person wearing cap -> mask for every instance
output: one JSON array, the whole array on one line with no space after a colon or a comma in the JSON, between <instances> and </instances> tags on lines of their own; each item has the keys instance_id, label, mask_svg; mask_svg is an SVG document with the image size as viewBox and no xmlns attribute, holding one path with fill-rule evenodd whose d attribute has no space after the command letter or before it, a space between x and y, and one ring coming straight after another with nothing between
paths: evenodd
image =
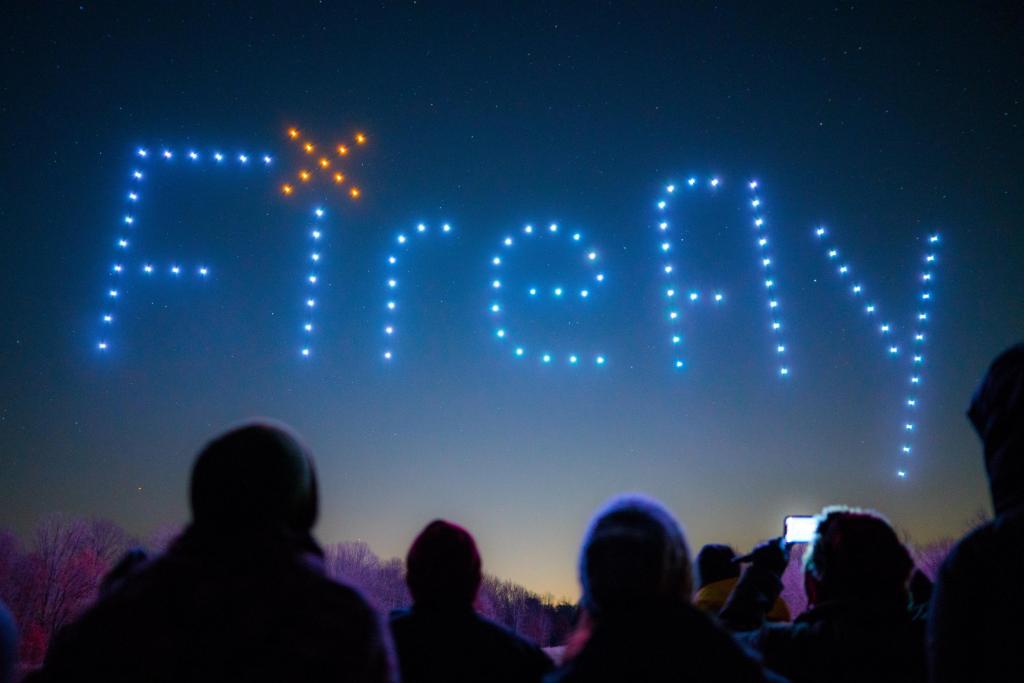
<instances>
[{"instance_id":1,"label":"person wearing cap","mask_svg":"<svg viewBox=\"0 0 1024 683\"><path fill-rule=\"evenodd\" d=\"M633 495L615 498L597 512L585 535L580 554L579 569L584 616L580 628L567 649L567 661L560 670L547 679L548 683L596 683L629 681L633 683L718 682L749 683L780 680L765 673L758 662L746 654L727 632L718 627L709 616L691 604L692 579L689 555L683 532L673 516L659 503L646 497Z\"/></svg>"},{"instance_id":2,"label":"person wearing cap","mask_svg":"<svg viewBox=\"0 0 1024 683\"><path fill-rule=\"evenodd\" d=\"M388 641L374 612L357 592L326 577L322 564L322 551L310 534L318 513L317 485L311 456L288 428L265 422L252 422L226 432L205 446L193 465L190 488L192 521L164 554L148 560L136 553L121 563L96 604L54 636L42 668L31 676L30 681L346 681L374 683L394 680Z\"/></svg>"},{"instance_id":3,"label":"person wearing cap","mask_svg":"<svg viewBox=\"0 0 1024 683\"><path fill-rule=\"evenodd\" d=\"M468 531L445 520L435 520L422 530L411 546L406 559L406 581L414 604L410 610L397 610L392 614L390 623L403 683L428 683L439 681L450 683L539 683L545 674L553 668L552 662L540 648L505 628L486 619L475 612L474 605L482 579L482 563L475 541Z\"/></svg>"},{"instance_id":4,"label":"person wearing cap","mask_svg":"<svg viewBox=\"0 0 1024 683\"><path fill-rule=\"evenodd\" d=\"M930 675L934 683L957 683L971 681L999 682L1024 680L1024 667L1021 663L1021 645L1024 641L1024 344L1017 344L996 358L973 397L968 416L983 443L985 465L995 517L971 532L956 545L944 562L937 578L929 624L928 640Z\"/></svg>"}]
</instances>

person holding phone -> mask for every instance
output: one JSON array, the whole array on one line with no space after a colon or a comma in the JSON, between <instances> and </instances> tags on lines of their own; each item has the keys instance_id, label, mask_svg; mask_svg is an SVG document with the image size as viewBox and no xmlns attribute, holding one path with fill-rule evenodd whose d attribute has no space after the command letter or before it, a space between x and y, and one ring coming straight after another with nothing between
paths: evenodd
<instances>
[{"instance_id":1,"label":"person holding phone","mask_svg":"<svg viewBox=\"0 0 1024 683\"><path fill-rule=\"evenodd\" d=\"M804 582L809 608L790 624L765 624L765 615L782 589L781 576L788 563L789 546L784 536L765 542L740 560L748 563L721 614L722 623L733 630L739 640L760 653L765 666L797 683L828 681L860 681L913 683L926 681L923 619L909 608L908 583L913 566L912 558L889 523L875 512L832 506L817 516L805 559Z\"/></svg>"}]
</instances>

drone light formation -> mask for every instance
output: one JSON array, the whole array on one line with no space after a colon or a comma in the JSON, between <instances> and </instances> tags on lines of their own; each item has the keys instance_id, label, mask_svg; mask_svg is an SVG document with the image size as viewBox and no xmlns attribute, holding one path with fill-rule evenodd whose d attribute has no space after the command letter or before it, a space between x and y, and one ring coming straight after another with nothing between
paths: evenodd
<instances>
[{"instance_id":1,"label":"drone light formation","mask_svg":"<svg viewBox=\"0 0 1024 683\"><path fill-rule=\"evenodd\" d=\"M166 267L166 271L157 268L151 260L144 260L136 267L128 268L120 258L131 254L138 221L135 212L143 195L143 182L148 175L138 167L133 167L129 175L129 190L124 194L131 213L122 214L119 222L122 227L117 234L115 245L119 257L109 270L105 299L109 305L124 300L122 296L128 276L135 273L150 277L159 272L165 272L177 280L187 271L192 272L201 280L207 279L211 271L208 265L200 264L188 270L177 260L171 261ZM159 154L155 154L145 147L137 147L134 154L141 163L174 163L177 158L176 152L169 148L160 148ZM95 345L95 349L106 352L113 347L109 339L110 329L115 319L113 311L108 309L100 314L102 332ZM200 161L200 153L190 149L184 155L193 163ZM237 155L238 166L244 167L249 160L249 154L242 152ZM215 151L211 156L218 163L224 161L224 155ZM262 155L266 167L273 161L271 155Z\"/></svg>"},{"instance_id":2,"label":"drone light formation","mask_svg":"<svg viewBox=\"0 0 1024 683\"><path fill-rule=\"evenodd\" d=\"M298 143L305 154L305 158L327 183L336 187L346 186L343 190L353 202L362 196L362 188L346 185L347 177L345 170L334 167L334 161L328 156L324 154L310 159L321 147L313 140L304 138L300 130L294 126L286 131L287 138ZM299 169L295 175L300 184L308 184L316 177L315 172L308 167L304 167ZM293 183L285 181L280 186L282 195L288 197L294 194L296 187ZM339 144L334 148L339 158L348 157L351 148L345 144ZM362 146L366 144L367 140L365 133L357 132L353 137L357 146ZM269 157L264 157L265 163L270 164ZM324 147L324 151L329 152L330 148Z\"/></svg>"},{"instance_id":3,"label":"drone light formation","mask_svg":"<svg viewBox=\"0 0 1024 683\"><path fill-rule=\"evenodd\" d=\"M589 364L604 366L607 357L601 352L593 352L589 356L572 349L558 353L551 349L540 346L535 350L529 349L525 344L511 342L512 336L505 321L505 307L501 295L504 291L517 289L506 287L502 276L506 269L506 263L517 242L513 236L507 235L501 241L502 251L492 256L489 261L491 271L489 287L493 297L488 309L495 337L504 348L509 348L515 360L537 359L541 365L550 365L557 362L573 367ZM573 299L583 302L589 301L594 290L602 287L606 279L604 272L595 272L600 258L598 251L591 247L580 252L580 261L586 269L593 284L587 284L577 289L558 283L547 289L531 285L523 289L527 300L535 302L546 294L553 300ZM523 240L567 240L570 246L580 243L583 238L581 232L564 233L557 223L551 223L544 230L527 223L522 229Z\"/></svg>"},{"instance_id":4,"label":"drone light formation","mask_svg":"<svg viewBox=\"0 0 1024 683\"><path fill-rule=\"evenodd\" d=\"M906 328L906 336L902 342L908 351L905 355L910 369L906 380L906 396L902 401L901 436L898 454L900 462L895 475L902 480L908 477L909 461L915 449L910 437L917 430L916 418L920 404L919 387L922 381L922 367L925 362L924 347L926 339L925 328L931 317L930 307L933 300L933 293L930 288L935 279L934 268L938 258L936 252L941 243L940 234L934 233L926 238L926 251L921 260L922 267L917 276L918 288L917 298L918 303L911 322ZM888 321L874 324L885 341L885 352L890 357L899 357L902 352L895 325ZM858 281L848 288L851 296L868 319L873 321L878 315L879 305L873 301L863 305L864 285ZM834 245L826 248L826 259L831 263L842 263L834 269L844 283L851 274L851 266L840 259L840 249ZM818 242L824 242L829 236L829 230L822 226L813 230Z\"/></svg>"},{"instance_id":5,"label":"drone light formation","mask_svg":"<svg viewBox=\"0 0 1024 683\"><path fill-rule=\"evenodd\" d=\"M393 252L386 257L387 271L387 277L385 283L386 300L384 305L386 313L385 318L385 323L382 330L385 344L382 354L382 359L389 364L395 358L394 341L398 328L398 293L401 287L401 280L398 275L398 267L410 248L410 238L403 232L399 232L395 237L395 245L399 255ZM427 224L419 222L414 231L420 240L430 238L431 231ZM438 232L444 235L452 234L452 226L448 223L444 223Z\"/></svg>"},{"instance_id":6,"label":"drone light formation","mask_svg":"<svg viewBox=\"0 0 1024 683\"><path fill-rule=\"evenodd\" d=\"M673 227L668 215L671 202L678 196L678 185L669 182L664 189L665 194L656 201L657 214L656 227L663 280L663 292L666 308L665 316L669 326L669 337L672 354L672 367L679 371L687 366L683 347L682 327L684 318L683 310L677 303L680 287L672 257L674 245L680 242L670 240ZM773 338L773 351L776 359L778 376L787 378L791 371L785 358L787 348L782 338L781 305L775 293L777 277L774 273L772 258L769 254L770 240L761 211L762 202L757 193L758 181L748 181L755 242L764 280L769 318L769 331ZM716 305L724 302L725 296L721 290L714 290L709 297L702 297L700 291L690 289L685 298L692 305L706 300ZM704 184L697 176L687 178L686 187L693 192L704 186L710 191L717 191L722 185L722 179L712 176Z\"/></svg>"}]
</instances>

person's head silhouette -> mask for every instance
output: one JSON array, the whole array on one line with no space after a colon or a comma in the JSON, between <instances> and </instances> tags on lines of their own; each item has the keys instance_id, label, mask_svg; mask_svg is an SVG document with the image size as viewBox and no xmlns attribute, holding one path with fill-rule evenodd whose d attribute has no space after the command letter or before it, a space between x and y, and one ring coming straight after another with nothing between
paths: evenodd
<instances>
[{"instance_id":1,"label":"person's head silhouette","mask_svg":"<svg viewBox=\"0 0 1024 683\"><path fill-rule=\"evenodd\" d=\"M995 358L974 396L967 414L984 444L985 463L995 510L998 514L1024 503L1024 344L1017 344Z\"/></svg>"},{"instance_id":2,"label":"person's head silhouette","mask_svg":"<svg viewBox=\"0 0 1024 683\"><path fill-rule=\"evenodd\" d=\"M837 600L861 600L892 601L905 604L907 600L907 587L913 563L909 553L887 521L876 512L832 506L823 510L819 518L816 532L805 558L805 586L810 602L816 604Z\"/></svg>"},{"instance_id":3,"label":"person's head silhouette","mask_svg":"<svg viewBox=\"0 0 1024 683\"><path fill-rule=\"evenodd\" d=\"M695 563L698 583L698 587L702 588L712 583L732 578L738 578L740 574L740 565L734 561L736 557L734 550L729 545L715 544L707 544L701 548L696 557Z\"/></svg>"},{"instance_id":4,"label":"person's head silhouette","mask_svg":"<svg viewBox=\"0 0 1024 683\"><path fill-rule=\"evenodd\" d=\"M596 513L585 536L580 558L579 573L583 591L583 603L589 614L601 617L653 607L667 603L689 601L692 585L691 570L688 550L682 530L670 512L658 502L646 497L634 495L615 498Z\"/></svg>"},{"instance_id":5,"label":"person's head silhouette","mask_svg":"<svg viewBox=\"0 0 1024 683\"><path fill-rule=\"evenodd\" d=\"M424 608L464 610L472 607L482 580L481 559L472 535L461 527L443 520L436 520L427 525L414 541L407 555L406 568L406 581L416 607Z\"/></svg>"},{"instance_id":6,"label":"person's head silhouette","mask_svg":"<svg viewBox=\"0 0 1024 683\"><path fill-rule=\"evenodd\" d=\"M190 491L193 525L198 529L230 533L256 534L277 529L304 536L312 529L318 514L317 484L311 457L298 438L284 426L264 421L254 421L230 430L208 443L200 453L192 470Z\"/></svg>"}]
</instances>

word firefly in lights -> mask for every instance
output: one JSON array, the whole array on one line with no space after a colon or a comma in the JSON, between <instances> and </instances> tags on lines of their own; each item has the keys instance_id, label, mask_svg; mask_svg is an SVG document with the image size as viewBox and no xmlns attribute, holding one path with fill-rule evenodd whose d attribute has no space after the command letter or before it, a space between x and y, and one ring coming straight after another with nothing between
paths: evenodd
<instances>
[{"instance_id":1,"label":"word firefly in lights","mask_svg":"<svg viewBox=\"0 0 1024 683\"><path fill-rule=\"evenodd\" d=\"M825 255L840 281L844 283L850 297L865 319L882 339L884 354L897 362L903 359L905 393L901 400L903 411L899 424L900 438L898 456L900 463L896 470L896 476L904 480L908 475L909 463L912 455L914 438L918 431L917 416L920 410L920 392L925 362L926 329L931 319L931 310L934 298L932 288L935 281L935 269L938 264L938 248L941 244L940 234L927 235L924 252L920 262L921 268L916 277L915 305L912 317L907 326L899 326L883 316L880 304L868 296L867 286L855 276L853 266L844 258L838 246L831 242L830 230L819 225L814 231L815 238L825 246Z\"/></svg>"},{"instance_id":2,"label":"word firefly in lights","mask_svg":"<svg viewBox=\"0 0 1024 683\"><path fill-rule=\"evenodd\" d=\"M281 193L286 197L293 197L297 187L315 184L318 179L328 187L342 192L352 201L358 200L362 195L362 190L356 185L348 182L347 171L344 167L349 160L352 150L366 144L367 136L359 131L354 135L352 143L342 142L335 145L333 149L322 149L316 141L304 136L299 129L292 127L287 130L287 138L300 146L303 162L295 173L296 181L282 182ZM302 357L310 357L312 353L311 339L316 331L316 310L320 303L318 295L324 256L323 248L325 233L324 221L325 209L319 204L311 209L312 225L305 227L308 246L308 269L304 275L305 296L303 300L302 343L299 352Z\"/></svg>"},{"instance_id":3,"label":"word firefly in lights","mask_svg":"<svg viewBox=\"0 0 1024 683\"><path fill-rule=\"evenodd\" d=\"M691 175L681 186L672 182L664 187L664 194L657 201L656 231L658 240L659 265L663 282L662 291L666 307L665 315L669 328L668 334L672 351L672 365L678 371L686 366L683 349L683 305L694 306L702 303L721 304L726 296L720 289L707 293L694 289L682 290L680 273L673 257L681 239L675 224L684 222L672 218L673 206L679 195L703 191L719 194L725 185L719 177L699 178ZM784 338L779 298L776 294L778 287L768 231L758 191L758 182L752 179L747 184L751 226L766 297L766 307L773 354L778 358L777 373L780 377L788 377L791 369L786 361L787 347Z\"/></svg>"},{"instance_id":4,"label":"word firefly in lights","mask_svg":"<svg viewBox=\"0 0 1024 683\"><path fill-rule=\"evenodd\" d=\"M124 213L116 220L119 226L113 244L114 256L109 268L107 285L104 289L105 304L100 316L100 324L103 330L96 342L98 351L108 351L112 346L110 332L116 321L118 308L122 305L132 277L182 279L186 276L205 280L211 275L211 267L205 261L186 266L183 260L138 256L139 228L139 212L150 186L150 175L157 174L168 165L182 163L192 167L207 165L244 171L252 166L271 167L274 159L268 154L256 156L244 151L229 154L222 149L200 150L193 148L179 150L163 147L138 147L133 152L134 164L129 173L127 190L123 194L125 205Z\"/></svg>"}]
</instances>

